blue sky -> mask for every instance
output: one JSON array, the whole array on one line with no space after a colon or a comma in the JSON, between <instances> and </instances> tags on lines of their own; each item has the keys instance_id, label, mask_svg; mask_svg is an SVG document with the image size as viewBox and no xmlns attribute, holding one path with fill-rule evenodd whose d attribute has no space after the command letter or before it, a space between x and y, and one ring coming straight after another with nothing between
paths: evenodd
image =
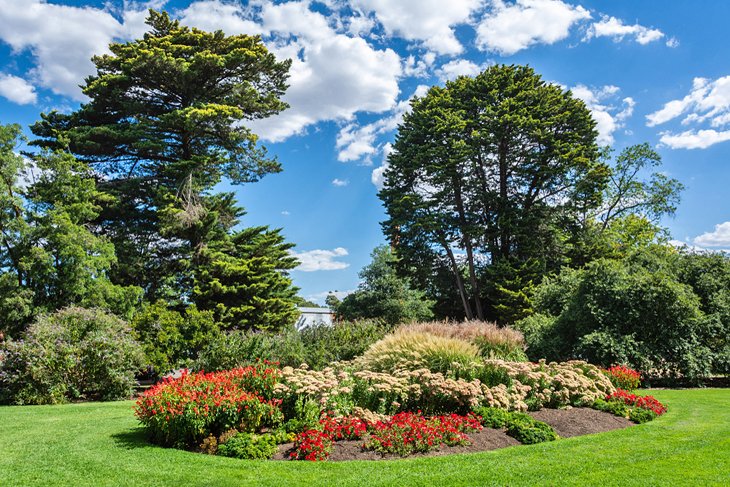
<instances>
[{"instance_id":1,"label":"blue sky","mask_svg":"<svg viewBox=\"0 0 730 487\"><path fill-rule=\"evenodd\" d=\"M730 205L726 204L730 179L730 29L730 2L723 0L693 2L641 0L582 1L540 0L342 0L271 2L156 0L151 2L62 0L0 0L0 123L32 124L43 110L71 110L84 100L77 86L93 70L88 57L103 52L108 42L129 40L143 34L146 7L164 8L188 25L234 33L258 33L279 57L294 59L288 94L289 110L254 126L271 152L282 162L284 171L247 186L233 188L248 213L243 222L247 225L265 224L282 228L287 239L295 244L302 266L291 274L304 296L321 302L328 291L348 291L357 287L357 274L376 245L384 242L379 223L385 218L377 193L384 162L398 123L412 95L460 74L473 74L493 63L529 64L546 79L569 88L589 106L598 122L601 142L617 149L643 141L655 146L664 159L663 170L687 186L676 216L664 222L676 240L702 248L730 248Z\"/></svg>"}]
</instances>

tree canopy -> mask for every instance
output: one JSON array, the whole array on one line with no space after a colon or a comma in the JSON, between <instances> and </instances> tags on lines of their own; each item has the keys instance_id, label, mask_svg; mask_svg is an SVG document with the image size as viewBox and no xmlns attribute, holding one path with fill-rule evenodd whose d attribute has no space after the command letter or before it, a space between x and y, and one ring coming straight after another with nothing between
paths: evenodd
<instances>
[{"instance_id":1,"label":"tree canopy","mask_svg":"<svg viewBox=\"0 0 730 487\"><path fill-rule=\"evenodd\" d=\"M147 22L151 30L141 39L110 45L111 53L92 58L97 72L86 79L82 91L90 100L71 114L47 113L30 129L38 137L31 143L46 150L59 150L61 140L95 181L101 196L90 222L96 236L112 244L114 263L109 272L113 283L141 288L150 303L162 299L180 307L194 302L202 310L213 310L224 327L279 327L293 320L295 290L286 272L295 266L279 230L262 227L238 229L243 210L237 206L232 193L216 193L213 188L224 179L233 184L251 183L282 168L258 143L258 138L247 126L248 121L273 115L288 107L280 98L286 90L290 60L278 61L257 36L225 35L222 31L208 32L182 25L167 14L151 10Z\"/></svg>"},{"instance_id":2,"label":"tree canopy","mask_svg":"<svg viewBox=\"0 0 730 487\"><path fill-rule=\"evenodd\" d=\"M524 290L545 274L573 261L588 235L594 238L622 217L642 211L653 218L673 211L680 184L657 175L649 185L639 181L637 172L656 163L658 156L645 146L627 149L612 167L596 143L596 124L584 103L559 86L547 83L530 67L495 65L473 78L462 76L442 87L432 87L423 98L415 98L398 131L380 195L388 215L382 229L401 257L400 272L413 278L413 283L441 301L437 306L447 316L485 319L514 320L529 312ZM450 297L444 286L457 290L457 299ZM601 222L601 229L587 231Z\"/></svg>"}]
</instances>

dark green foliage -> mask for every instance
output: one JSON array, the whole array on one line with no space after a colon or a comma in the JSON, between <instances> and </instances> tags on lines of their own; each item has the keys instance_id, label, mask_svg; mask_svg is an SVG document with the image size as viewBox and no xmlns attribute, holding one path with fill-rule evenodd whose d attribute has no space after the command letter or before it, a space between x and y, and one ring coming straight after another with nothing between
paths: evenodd
<instances>
[{"instance_id":1,"label":"dark green foliage","mask_svg":"<svg viewBox=\"0 0 730 487\"><path fill-rule=\"evenodd\" d=\"M522 321L516 326L527 335L528 353L534 358L538 354L551 360L580 358L605 367L615 364L626 364L649 375L695 379L706 376L710 373L714 355L706 317L700 308L700 300L689 285L679 282L676 275L671 269L671 256L659 247L647 257L640 254L621 261L603 259L590 264L582 271L568 271L566 276L553 280L547 280L536 292L536 307L542 314Z\"/></svg>"},{"instance_id":2,"label":"dark green foliage","mask_svg":"<svg viewBox=\"0 0 730 487\"><path fill-rule=\"evenodd\" d=\"M282 366L299 367L303 362L315 369L321 369L336 361L350 360L360 355L372 344L384 336L387 328L377 322L362 320L353 322L339 322L333 325L317 324L304 329L300 332L290 327L276 333L247 331L236 331L224 334L214 339L204 348L195 364L196 369L205 371L223 370L251 363L257 359L263 359L278 363Z\"/></svg>"},{"instance_id":3,"label":"dark green foliage","mask_svg":"<svg viewBox=\"0 0 730 487\"><path fill-rule=\"evenodd\" d=\"M524 444L534 444L549 441L553 441L559 438L553 428L545 423L534 419L530 416L524 413L512 412L507 425L507 434Z\"/></svg>"},{"instance_id":4,"label":"dark green foliage","mask_svg":"<svg viewBox=\"0 0 730 487\"><path fill-rule=\"evenodd\" d=\"M189 367L196 358L201 350L220 335L219 329L213 318L213 313L208 311L200 311L193 305L187 307L183 313L168 308L164 302L160 301L154 304L144 306L142 310L135 315L131 323L136 338L142 345L146 355L148 363L153 366L156 373L161 374L180 367Z\"/></svg>"},{"instance_id":5,"label":"dark green foliage","mask_svg":"<svg viewBox=\"0 0 730 487\"><path fill-rule=\"evenodd\" d=\"M492 407L479 407L472 410L476 415L481 416L481 424L486 427L496 429L505 428L510 421L512 414L504 409Z\"/></svg>"},{"instance_id":6,"label":"dark green foliage","mask_svg":"<svg viewBox=\"0 0 730 487\"><path fill-rule=\"evenodd\" d=\"M213 311L216 320L223 329L277 330L294 323L298 315L295 304L297 288L293 287L288 271L297 266L298 262L287 253L294 246L285 242L279 230L270 230L266 227L252 227L232 234L230 238L203 251L201 255L194 282L193 299L200 309Z\"/></svg>"},{"instance_id":7,"label":"dark green foliage","mask_svg":"<svg viewBox=\"0 0 730 487\"><path fill-rule=\"evenodd\" d=\"M359 320L355 321L338 321L333 326L320 323L307 327L300 331L301 339L304 345L306 355L304 362L313 368L321 369L337 361L347 361L362 355L371 345L382 338L390 328L377 321L371 320Z\"/></svg>"},{"instance_id":8,"label":"dark green foliage","mask_svg":"<svg viewBox=\"0 0 730 487\"><path fill-rule=\"evenodd\" d=\"M224 328L248 327L275 328L294 321L293 289L286 273L296 262L285 254L288 248L278 231L262 227L235 231L242 213L231 193L214 193L215 186L224 180L237 184L252 182L281 169L279 163L257 144L257 136L246 127L246 122L276 114L288 106L280 99L285 90L290 61L279 62L265 47L260 37L245 35L226 36L222 31L211 33L179 25L166 14L151 10L147 21L150 31L141 39L109 46L110 53L92 58L97 70L81 88L90 101L71 114L47 113L31 129L38 138L33 144L55 150L65 143L87 170L98 175L99 189L104 196L93 222L96 233L104 235L114 247L107 246L104 251L116 253L116 263L111 272L112 283L142 287L149 303L162 299L173 305L193 302L202 310L211 310Z\"/></svg>"},{"instance_id":9,"label":"dark green foliage","mask_svg":"<svg viewBox=\"0 0 730 487\"><path fill-rule=\"evenodd\" d=\"M563 258L563 228L571 224L578 226L584 213L599 206L602 192L609 175L609 169L599 158L594 121L584 103L557 85L547 83L530 67L497 65L472 78L462 76L442 87L432 87L424 97L415 99L398 132L380 196L389 218L383 223L385 233L403 260L399 270L413 278L416 286L428 290L430 296L447 295L446 291L433 289L445 285L461 304L466 318L494 318L497 307L501 316L519 315L525 299L510 282L499 283L488 302L482 284L484 267L506 261L521 264L535 258L541 269L559 266ZM432 281L435 268L447 270L451 279ZM455 253L455 248L464 256L460 259Z\"/></svg>"},{"instance_id":10,"label":"dark green foliage","mask_svg":"<svg viewBox=\"0 0 730 487\"><path fill-rule=\"evenodd\" d=\"M597 399L591 407L598 410L610 413L616 416L623 417L627 417L631 409L628 405L621 401L606 401L601 399ZM639 407L634 409L640 409Z\"/></svg>"},{"instance_id":11,"label":"dark green foliage","mask_svg":"<svg viewBox=\"0 0 730 487\"><path fill-rule=\"evenodd\" d=\"M650 410L637 407L633 407L629 412L629 419L634 422L640 424L648 422L653 420L657 417L656 413Z\"/></svg>"},{"instance_id":12,"label":"dark green foliage","mask_svg":"<svg viewBox=\"0 0 730 487\"><path fill-rule=\"evenodd\" d=\"M123 399L130 396L135 382L134 376L144 364L144 356L140 346L131 336L131 331L127 324L118 318L102 311L71 307L49 315L43 315L29 327L20 340L8 340L0 346L0 402L18 404L54 404L76 399L97 400Z\"/></svg>"},{"instance_id":13,"label":"dark green foliage","mask_svg":"<svg viewBox=\"0 0 730 487\"><path fill-rule=\"evenodd\" d=\"M379 319L391 325L407 322L428 320L433 317L431 307L433 303L425 297L424 293L412 287L409 279L397 276L395 267L398 261L397 257L388 246L378 246L371 254L372 262L361 270L359 276L361 280L358 289L344 298L341 303L337 304L334 310L343 320L374 319Z\"/></svg>"},{"instance_id":14,"label":"dark green foliage","mask_svg":"<svg viewBox=\"0 0 730 487\"><path fill-rule=\"evenodd\" d=\"M250 433L240 432L235 435L230 437L223 443L218 445L218 455L243 459L270 459L278 450L276 440L274 436L267 434L259 435Z\"/></svg>"}]
</instances>

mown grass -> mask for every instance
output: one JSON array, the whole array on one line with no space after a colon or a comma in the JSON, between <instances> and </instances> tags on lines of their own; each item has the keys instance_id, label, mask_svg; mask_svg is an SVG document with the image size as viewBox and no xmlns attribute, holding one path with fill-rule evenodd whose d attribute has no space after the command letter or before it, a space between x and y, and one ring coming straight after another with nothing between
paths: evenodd
<instances>
[{"instance_id":1,"label":"mown grass","mask_svg":"<svg viewBox=\"0 0 730 487\"><path fill-rule=\"evenodd\" d=\"M0 485L141 486L313 485L363 486L376 485L423 486L497 485L730 485L730 389L705 389L701 390L656 390L651 393L670 406L670 412L651 423L613 432L561 440L546 444L515 447L483 453L391 461L326 463L245 461L160 448L147 444L131 412L132 402L96 403L55 406L0 407Z\"/></svg>"}]
</instances>

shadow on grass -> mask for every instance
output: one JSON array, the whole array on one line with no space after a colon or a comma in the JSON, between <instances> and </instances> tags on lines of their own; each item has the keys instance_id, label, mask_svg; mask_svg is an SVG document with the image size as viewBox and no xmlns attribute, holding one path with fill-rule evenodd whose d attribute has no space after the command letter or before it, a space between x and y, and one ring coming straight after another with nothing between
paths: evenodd
<instances>
[{"instance_id":1,"label":"shadow on grass","mask_svg":"<svg viewBox=\"0 0 730 487\"><path fill-rule=\"evenodd\" d=\"M117 446L126 449L131 449L153 447L155 446L147 440L144 430L141 428L135 428L119 433L112 434L111 436Z\"/></svg>"}]
</instances>

